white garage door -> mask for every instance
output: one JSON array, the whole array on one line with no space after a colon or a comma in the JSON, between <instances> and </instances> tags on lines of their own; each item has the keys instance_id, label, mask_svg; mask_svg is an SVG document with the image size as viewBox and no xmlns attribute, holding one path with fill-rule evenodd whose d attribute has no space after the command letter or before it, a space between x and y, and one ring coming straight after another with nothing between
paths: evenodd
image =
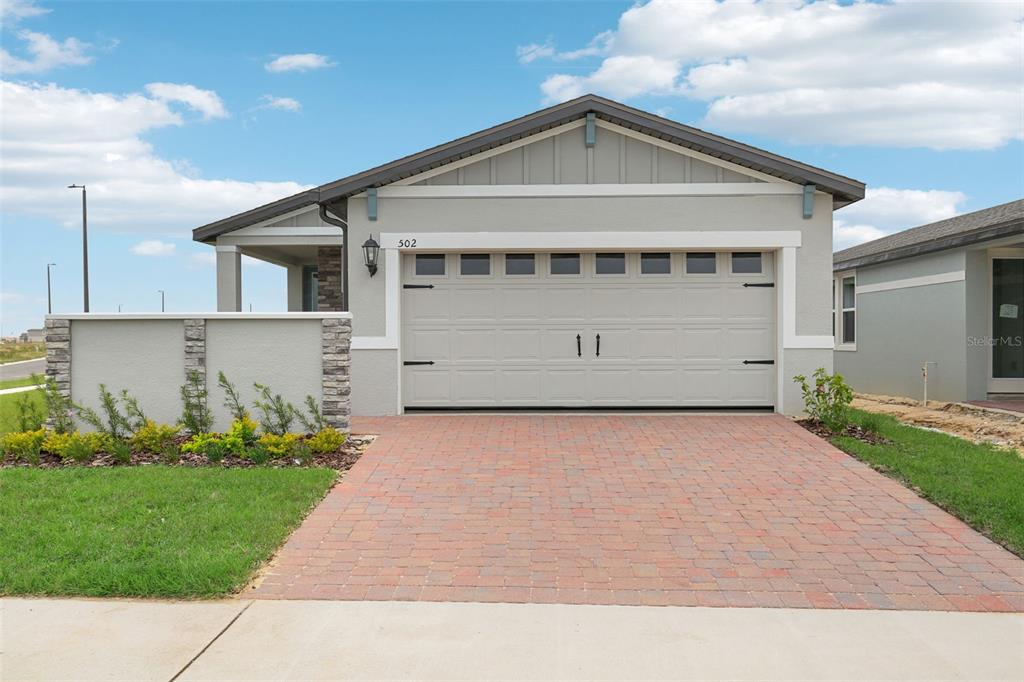
<instances>
[{"instance_id":1,"label":"white garage door","mask_svg":"<svg viewBox=\"0 0 1024 682\"><path fill-rule=\"evenodd\" d=\"M403 403L408 407L540 407L635 406L687 407L773 406L775 393L775 293L771 253L666 253L406 254L403 258Z\"/></svg>"}]
</instances>

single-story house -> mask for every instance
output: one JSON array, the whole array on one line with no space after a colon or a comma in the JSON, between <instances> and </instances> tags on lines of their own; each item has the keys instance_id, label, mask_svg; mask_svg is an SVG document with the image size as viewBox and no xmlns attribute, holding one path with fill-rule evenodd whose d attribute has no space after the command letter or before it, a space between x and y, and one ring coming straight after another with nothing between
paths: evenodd
<instances>
[{"instance_id":1,"label":"single-story house","mask_svg":"<svg viewBox=\"0 0 1024 682\"><path fill-rule=\"evenodd\" d=\"M32 328L22 332L19 336L19 340L24 343L41 343L45 341L45 329L41 328Z\"/></svg>"},{"instance_id":2,"label":"single-story house","mask_svg":"<svg viewBox=\"0 0 1024 682\"><path fill-rule=\"evenodd\" d=\"M864 183L589 94L195 229L192 238L216 248L218 310L241 311L242 254L287 268L287 310L351 312L351 411L357 415L389 415L413 409L618 408L767 408L797 414L803 403L791 377L833 364L829 292L833 211L864 197Z\"/></svg>"},{"instance_id":3,"label":"single-story house","mask_svg":"<svg viewBox=\"0 0 1024 682\"><path fill-rule=\"evenodd\" d=\"M928 398L949 401L982 400L1010 395L1024 397L1024 200L1019 200L907 230L834 253L834 284L835 370L844 375L855 390L868 393L924 398L926 365Z\"/></svg>"}]
</instances>

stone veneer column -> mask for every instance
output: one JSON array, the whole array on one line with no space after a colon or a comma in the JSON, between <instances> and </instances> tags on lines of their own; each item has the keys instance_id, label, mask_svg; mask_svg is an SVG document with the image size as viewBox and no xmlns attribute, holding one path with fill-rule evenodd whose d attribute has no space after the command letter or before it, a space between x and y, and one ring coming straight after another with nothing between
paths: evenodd
<instances>
[{"instance_id":1,"label":"stone veneer column","mask_svg":"<svg viewBox=\"0 0 1024 682\"><path fill-rule=\"evenodd\" d=\"M206 319L184 319L184 339L185 343L184 356L185 379L187 380L192 371L199 373L205 385L206 379L206 339L205 335L206 329Z\"/></svg>"},{"instance_id":2,"label":"stone veneer column","mask_svg":"<svg viewBox=\"0 0 1024 682\"><path fill-rule=\"evenodd\" d=\"M324 312L338 312L342 310L342 247L320 246L317 250L317 261L318 293L317 310Z\"/></svg>"},{"instance_id":3,"label":"stone veneer column","mask_svg":"<svg viewBox=\"0 0 1024 682\"><path fill-rule=\"evenodd\" d=\"M48 318L45 322L46 363L45 372L46 377L53 380L59 393L67 398L71 398L71 322L67 319L58 319Z\"/></svg>"},{"instance_id":4,"label":"stone veneer column","mask_svg":"<svg viewBox=\"0 0 1024 682\"><path fill-rule=\"evenodd\" d=\"M321 321L322 351L322 391L321 410L326 423L341 430L347 431L350 427L350 361L351 319L326 318Z\"/></svg>"}]
</instances>

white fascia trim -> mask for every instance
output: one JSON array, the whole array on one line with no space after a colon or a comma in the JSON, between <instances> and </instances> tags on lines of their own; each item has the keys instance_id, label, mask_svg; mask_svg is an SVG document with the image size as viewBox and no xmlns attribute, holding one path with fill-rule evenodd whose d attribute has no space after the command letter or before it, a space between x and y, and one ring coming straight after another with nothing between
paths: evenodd
<instances>
[{"instance_id":1,"label":"white fascia trim","mask_svg":"<svg viewBox=\"0 0 1024 682\"><path fill-rule=\"evenodd\" d=\"M657 147L682 155L758 179L768 183L775 183L782 184L797 188L802 192L802 186L792 182L706 154L650 136L640 132L598 119L596 123L597 127L609 130L627 137L651 144Z\"/></svg>"},{"instance_id":2,"label":"white fascia trim","mask_svg":"<svg viewBox=\"0 0 1024 682\"><path fill-rule=\"evenodd\" d=\"M595 198L670 196L702 196L725 197L734 196L799 195L803 192L799 186L789 183L647 183L625 184L606 184L509 185L467 185L387 186L378 189L378 197L384 198L440 199L451 198L519 198L580 197ZM355 196L366 196L362 193Z\"/></svg>"},{"instance_id":3,"label":"white fascia trim","mask_svg":"<svg viewBox=\"0 0 1024 682\"><path fill-rule=\"evenodd\" d=\"M781 291L782 327L783 331L782 344L784 349L834 349L834 338L830 335L797 335L796 330L796 298L797 294L796 281L796 249L792 247L780 248L779 259L781 263L778 269L781 275Z\"/></svg>"},{"instance_id":4,"label":"white fascia trim","mask_svg":"<svg viewBox=\"0 0 1024 682\"><path fill-rule=\"evenodd\" d=\"M390 183L389 187L406 186L449 172L504 153L576 128L583 127L586 123L585 118L575 121L528 136L470 156L458 161L449 163L434 169L428 170L394 182ZM365 196L365 192L354 196Z\"/></svg>"},{"instance_id":5,"label":"white fascia trim","mask_svg":"<svg viewBox=\"0 0 1024 682\"><path fill-rule=\"evenodd\" d=\"M856 295L908 288L964 281L966 276L964 270L896 280L885 282L856 286Z\"/></svg>"},{"instance_id":6,"label":"white fascia trim","mask_svg":"<svg viewBox=\"0 0 1024 682\"><path fill-rule=\"evenodd\" d=\"M263 319L272 320L352 319L351 313L345 312L280 312L270 313L248 312L191 312L185 313L172 312L168 313L74 313L62 314L58 313L46 315L44 319L91 320L108 320L117 321L140 320L175 320L194 319L217 320L259 320Z\"/></svg>"},{"instance_id":7,"label":"white fascia trim","mask_svg":"<svg viewBox=\"0 0 1024 682\"><path fill-rule=\"evenodd\" d=\"M343 242L343 238L337 230L332 233L311 235L294 234L285 236L258 235L248 236L229 236L221 238L225 246L245 247L270 246L340 246Z\"/></svg>"},{"instance_id":8,"label":"white fascia trim","mask_svg":"<svg viewBox=\"0 0 1024 682\"><path fill-rule=\"evenodd\" d=\"M801 245L802 232L796 230L764 231L702 231L681 230L675 231L641 232L582 231L568 232L478 232L446 233L435 232L382 233L379 239L385 252L442 250L453 251L593 250L598 249L620 249L630 251L658 249L730 249L735 248L760 249L795 248Z\"/></svg>"},{"instance_id":9,"label":"white fascia trim","mask_svg":"<svg viewBox=\"0 0 1024 682\"><path fill-rule=\"evenodd\" d=\"M260 227L250 226L233 231L222 238L229 241L231 238L250 237L339 237L341 232L341 228L334 226L277 227Z\"/></svg>"}]
</instances>

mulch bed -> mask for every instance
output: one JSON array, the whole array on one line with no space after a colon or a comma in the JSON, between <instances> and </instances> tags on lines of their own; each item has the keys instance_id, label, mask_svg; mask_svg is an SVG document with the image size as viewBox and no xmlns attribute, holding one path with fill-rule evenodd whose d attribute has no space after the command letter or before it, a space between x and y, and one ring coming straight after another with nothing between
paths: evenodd
<instances>
[{"instance_id":1,"label":"mulch bed","mask_svg":"<svg viewBox=\"0 0 1024 682\"><path fill-rule=\"evenodd\" d=\"M830 431L820 422L816 420L807 419L797 420L797 423L809 431L822 438L828 440L837 436L847 436L872 445L885 445L892 444L893 441L872 431L867 430L855 424L849 424L844 432L836 434Z\"/></svg>"},{"instance_id":2,"label":"mulch bed","mask_svg":"<svg viewBox=\"0 0 1024 682\"><path fill-rule=\"evenodd\" d=\"M219 462L212 464L204 454L181 453L179 460L172 462L166 461L161 455L150 453L133 453L130 462L126 464L118 463L109 454L98 454L88 462L81 463L62 459L56 455L42 452L39 464L31 464L6 456L0 461L0 468L21 467L44 468L60 468L76 466L93 467L117 467L159 464L188 467L250 468L260 466L279 468L290 467L318 467L331 468L341 472L346 471L351 468L376 437L371 435L350 435L338 451L325 454L313 454L312 459L304 463L294 458L280 458L271 460L265 464L256 464L250 460L228 455Z\"/></svg>"}]
</instances>

